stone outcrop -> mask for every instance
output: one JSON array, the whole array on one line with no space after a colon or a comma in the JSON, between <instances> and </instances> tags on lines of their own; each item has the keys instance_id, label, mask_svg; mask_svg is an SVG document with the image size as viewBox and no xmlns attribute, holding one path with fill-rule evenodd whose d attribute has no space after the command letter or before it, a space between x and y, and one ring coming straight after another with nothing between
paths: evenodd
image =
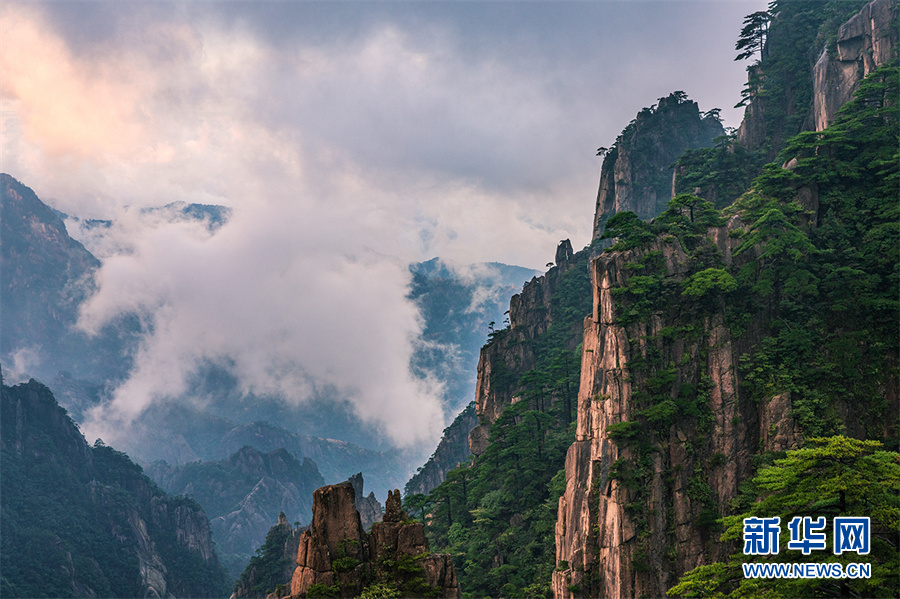
<instances>
[{"instance_id":1,"label":"stone outcrop","mask_svg":"<svg viewBox=\"0 0 900 599\"><path fill-rule=\"evenodd\" d=\"M359 595L367 585L377 581L403 590L403 584L415 582L440 589L440 596L450 599L460 597L459 587L454 568L448 556L429 553L423 525L409 520L402 508L399 491L390 491L385 506L384 520L373 525L370 533L365 533L356 504L354 486L349 482L327 486L317 489L313 496L313 523L301 536L296 559L297 566L291 579L289 593L291 598L304 598L314 585L336 588L341 597L354 597ZM390 565L404 559L419 562L422 571L411 582L409 575L392 571ZM283 597L284 593L275 593L269 597Z\"/></svg>"},{"instance_id":2,"label":"stone outcrop","mask_svg":"<svg viewBox=\"0 0 900 599\"><path fill-rule=\"evenodd\" d=\"M471 402L456 418L451 425L444 430L442 437L437 447L432 455L422 468L409 480L404 489L405 495L420 494L426 494L443 482L448 472L463 463L467 463L471 454L469 446L469 433L478 423L474 402Z\"/></svg>"},{"instance_id":3,"label":"stone outcrop","mask_svg":"<svg viewBox=\"0 0 900 599\"><path fill-rule=\"evenodd\" d=\"M814 86L814 97L813 116L816 130L821 131L831 123L840 107L849 101L862 80L877 67L887 63L897 55L898 32L898 3L894 0L874 0L838 29L836 45L831 53L827 48L823 50L813 70Z\"/></svg>"},{"instance_id":4,"label":"stone outcrop","mask_svg":"<svg viewBox=\"0 0 900 599\"><path fill-rule=\"evenodd\" d=\"M617 212L632 211L645 221L660 215L671 198L672 164L687 150L710 146L715 138L725 134L721 124L714 115L701 116L697 103L687 100L683 93L677 92L659 100L658 106L643 109L617 139L615 145L606 154L603 161L593 226L593 239L597 239L602 235L607 220Z\"/></svg>"},{"instance_id":5,"label":"stone outcrop","mask_svg":"<svg viewBox=\"0 0 900 599\"><path fill-rule=\"evenodd\" d=\"M364 482L362 473L358 473L350 477L349 481L353 487L355 495L357 511L359 511L362 525L365 530L369 530L375 522L381 521L383 513L382 507L375 496L374 492L370 492L368 496L364 495Z\"/></svg>"},{"instance_id":6,"label":"stone outcrop","mask_svg":"<svg viewBox=\"0 0 900 599\"><path fill-rule=\"evenodd\" d=\"M896 0L873 0L839 28L835 45L820 49L812 73L812 106L794 105L794 98L807 94L802 74L791 71L784 73L767 72L767 59L748 68L750 86L753 92L746 106L743 119L737 131L737 141L749 149L765 149L768 161L775 158L783 140L803 130L823 130L833 119L839 109L849 100L863 78L880 65L885 64L897 56L898 28L898 4ZM770 48L783 47L787 32L779 26L777 16L769 32L764 55L768 54ZM771 95L771 88L784 87L784 93L779 96ZM793 119L795 124L787 128L784 117L802 117Z\"/></svg>"},{"instance_id":7,"label":"stone outcrop","mask_svg":"<svg viewBox=\"0 0 900 599\"><path fill-rule=\"evenodd\" d=\"M576 268L584 268L589 249L573 254L570 241L562 240L556 251L557 264L549 269L543 276L536 277L524 285L522 292L511 297L509 310L510 328L499 332L495 338L481 349L477 370L475 401L478 423L469 434L469 450L477 457L487 448L490 426L500 415L505 407L511 403L518 387L517 383L522 374L535 367L537 358L533 341L548 331L556 316L551 298L568 273ZM573 330L569 350L574 350L578 343L577 333Z\"/></svg>"}]
</instances>

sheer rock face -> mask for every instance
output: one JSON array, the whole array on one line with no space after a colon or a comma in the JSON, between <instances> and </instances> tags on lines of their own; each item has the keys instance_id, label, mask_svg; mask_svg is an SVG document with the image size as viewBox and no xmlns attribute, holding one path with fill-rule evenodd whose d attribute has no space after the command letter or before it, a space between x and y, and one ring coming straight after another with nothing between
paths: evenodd
<instances>
[{"instance_id":1,"label":"sheer rock face","mask_svg":"<svg viewBox=\"0 0 900 599\"><path fill-rule=\"evenodd\" d=\"M290 587L290 596L294 598L305 597L312 585L340 585L342 596L354 597L359 595L367 583L378 576L380 566L385 559L396 560L405 555L416 557L429 552L423 524L411 522L401 507L400 490L389 492L385 508L384 521L373 524L370 535L363 530L356 504L355 492L351 482L321 487L313 495L313 522L310 528L301 535L297 556L297 567L294 571ZM441 589L441 596L449 599L460 597L457 578L449 556L437 554L420 557L427 584Z\"/></svg>"},{"instance_id":2,"label":"sheer rock face","mask_svg":"<svg viewBox=\"0 0 900 599\"><path fill-rule=\"evenodd\" d=\"M669 281L676 283L684 279L689 257L677 241L658 241L650 248L601 255L592 262L594 301L593 314L585 320L576 440L568 451L566 463L567 489L559 503L556 533L558 570L553 573L553 587L556 598L579 596L606 597L663 596L678 575L700 564L703 557L720 558L725 556L707 555L707 533L697 524L703 505L687 495L696 464L712 455L724 456L706 479L721 511L738 492L738 484L750 473L751 456L759 445L761 420L754 403L738 396L737 359L754 333L745 334L739 343L733 339L720 313L705 318L701 324L707 334L694 341L677 340L663 349L665 362L697 364L697 372L679 371L679 377L710 377L709 401L714 418L711 431L698 440L696 431L671 428L668 440L653 454L651 482L647 495L649 518L643 533L629 514L628 506L635 501L635 494L609 475L616 460L634 458L630 449L618 446L606 432L609 425L632 420L636 409L628 367L630 360L645 355L662 328L678 324L661 315L625 328L616 323L617 315L611 289L624 284L629 274L624 264L637 261L648 251L661 251ZM711 230L709 236L728 244L728 257L737 243L724 228ZM786 428L782 409L761 419Z\"/></svg>"},{"instance_id":3,"label":"sheer rock face","mask_svg":"<svg viewBox=\"0 0 900 599\"><path fill-rule=\"evenodd\" d=\"M562 240L556 252L557 265L552 267L542 276L534 278L525 284L521 293L511 297L509 310L510 330L483 347L480 354L477 371L475 406L479 423L469 432L469 449L476 457L484 452L487 446L490 426L501 414L504 408L511 403L516 389L515 383L522 374L536 366L533 341L548 330L554 318L551 296L567 272L575 267L576 261L569 240ZM577 343L565 349L574 350Z\"/></svg>"},{"instance_id":4,"label":"sheer rock face","mask_svg":"<svg viewBox=\"0 0 900 599\"><path fill-rule=\"evenodd\" d=\"M701 117L697 103L673 94L660 100L657 108L642 110L617 139L614 147L608 152L603 160L593 226L593 239L598 239L602 235L607 220L617 212L632 211L645 221L658 216L671 198L672 164L687 150L709 146L715 138L724 134L721 124L714 116Z\"/></svg>"},{"instance_id":5,"label":"sheer rock face","mask_svg":"<svg viewBox=\"0 0 900 599\"><path fill-rule=\"evenodd\" d=\"M704 563L725 560L732 549L725 544L709 543L717 536L702 526L702 511L710 509L690 488L697 484L708 485L716 518L725 516L726 506L739 494L739 484L752 474L752 456L759 451L784 451L797 448L803 443L792 416L791 394L784 393L755 402L743 392L738 359L761 341L764 317L753 320L739 339L734 338L724 319L724 306L697 321L685 322L679 313L653 315L646 321L621 326L611 289L625 285L632 272L625 267L655 250L663 256L667 283L680 284L685 278L689 257L675 238L659 239L648 247L622 252L606 253L592 260L593 310L584 323L582 366L578 404L576 440L566 454L566 490L559 502L555 533L557 565L552 581L556 599L579 597L611 597L663 596L682 574ZM680 384L708 381L708 398L712 421L707 432L699 432L693 423L670 427L666 439L656 442L649 465L649 488L642 495L611 476L615 462L637 457L629 445L617 443L607 431L610 426L635 419L640 399L634 396L633 380L643 375L639 369L629 370L629 363L656 351L664 363L677 365L672 398ZM736 216L727 225L706 232L727 265L739 268L751 252L733 256L739 240L728 233L744 226ZM693 339L660 340L662 329L691 323L704 333ZM855 417L847 410L847 429L861 426ZM631 518L637 512L646 517L643 523Z\"/></svg>"},{"instance_id":6,"label":"sheer rock face","mask_svg":"<svg viewBox=\"0 0 900 599\"><path fill-rule=\"evenodd\" d=\"M678 366L678 375L709 381L709 403L713 417L709 432L702 434L672 426L665 441L657 443L649 461L649 488L644 491L640 513L646 517L645 523L632 520L633 504L638 495L610 475L615 462L636 457L628 444L618 445L607 432L608 426L634 419L637 410L628 363L645 356L663 328L685 323L664 314L624 327L619 324L611 290L624 284L630 276L624 264L638 261L648 250L662 252L667 280L677 284L684 279L687 255L677 242L659 240L648 248L600 255L592 261L593 311L585 321L576 439L566 455L566 490L559 502L556 527L557 569L551 577L555 598L664 596L681 575L701 564L726 559L730 547L709 543L710 535L699 523L702 505L688 494L696 466L709 489L719 518L752 471L751 456L759 451L783 451L799 447L802 441L791 415L791 394L785 393L755 402L742 394L738 359L762 338L761 322L753 322L739 339L733 338L720 310L691 324L705 333L695 340L676 340L656 347L665 363L696 366L692 374ZM816 68L816 128L824 128L856 88L861 78L896 52L897 2L874 0L839 30L836 58L823 54ZM738 241L729 232L744 227L736 216L725 226L709 230L707 234L729 267L750 257L732 255ZM749 105L737 139L752 147L766 136L758 98ZM818 216L818 197L815 188L797 189L797 200L811 213L807 226L814 227ZM862 428L851 407L838 404L849 431ZM619 178L612 169L604 169L608 187ZM895 402L896 390L884 389L886 400Z\"/></svg>"},{"instance_id":7,"label":"sheer rock face","mask_svg":"<svg viewBox=\"0 0 900 599\"><path fill-rule=\"evenodd\" d=\"M446 428L437 448L421 470L414 475L405 486L404 493L408 496L412 494L427 494L444 481L447 473L463 463L467 463L470 455L469 434L478 423L474 402L472 402L459 414L450 426Z\"/></svg>"},{"instance_id":8,"label":"sheer rock face","mask_svg":"<svg viewBox=\"0 0 900 599\"><path fill-rule=\"evenodd\" d=\"M873 0L839 29L837 37L836 48L833 53L823 50L813 70L814 84L814 98L813 115L817 132L825 129L833 120L838 110L850 99L862 80L873 70L891 60L897 54L898 34L898 6L896 1L886 0Z\"/></svg>"}]
</instances>

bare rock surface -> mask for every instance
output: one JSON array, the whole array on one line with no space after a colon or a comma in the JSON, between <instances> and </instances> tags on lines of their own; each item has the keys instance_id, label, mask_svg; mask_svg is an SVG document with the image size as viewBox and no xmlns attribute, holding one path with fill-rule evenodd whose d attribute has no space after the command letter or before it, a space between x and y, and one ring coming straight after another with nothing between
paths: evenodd
<instances>
[{"instance_id":1,"label":"bare rock surface","mask_svg":"<svg viewBox=\"0 0 900 599\"><path fill-rule=\"evenodd\" d=\"M339 587L341 597L356 597L373 581L399 582L390 580L391 573L386 565L404 559L413 559L422 565L420 578L426 585L440 589L440 596L450 599L460 597L458 581L450 556L430 554L422 523L410 521L408 516L402 509L399 489L389 493L385 506L384 521L373 523L370 534L364 531L358 510L354 485L350 481L336 485L329 485L316 490L313 496L313 524L301 535L296 560L297 566L291 579L289 592L292 599L306 597L313 585Z\"/></svg>"}]
</instances>

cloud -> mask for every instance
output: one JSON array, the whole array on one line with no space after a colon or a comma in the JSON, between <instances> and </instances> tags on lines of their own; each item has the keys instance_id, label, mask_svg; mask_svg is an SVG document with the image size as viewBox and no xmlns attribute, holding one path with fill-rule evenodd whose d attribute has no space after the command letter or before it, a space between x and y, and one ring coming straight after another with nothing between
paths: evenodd
<instances>
[{"instance_id":1,"label":"cloud","mask_svg":"<svg viewBox=\"0 0 900 599\"><path fill-rule=\"evenodd\" d=\"M93 332L120 313L140 314L149 332L141 344L129 379L115 391L113 402L94 411L83 427L88 435L114 440L115 430L130 421L155 400L178 396L187 391L190 375L206 362L227 364L246 392L280 397L291 404L305 401L325 386L334 389L352 404L358 417L377 426L399 446L434 440L444 425L438 390L411 376L408 362L421 326L416 308L404 298L409 276L404 264L367 249L361 244L335 244L327 232L347 225L359 233L366 228L346 220L342 210L319 205L301 195L287 204L277 200L262 200L251 209L237 209L229 222L211 235L204 226L188 222L136 222L148 216L132 214L111 233L127 237L127 251L106 257L99 274L100 290L83 308L79 325ZM313 209L317 219L308 218Z\"/></svg>"},{"instance_id":2,"label":"cloud","mask_svg":"<svg viewBox=\"0 0 900 599\"><path fill-rule=\"evenodd\" d=\"M206 361L228 364L246 391L279 395L298 403L322 388L333 388L350 401L359 417L378 426L399 446L434 440L444 425L437 387L409 375L409 362L420 332L419 315L407 299L408 263L437 256L460 263L494 261L543 268L561 238L570 238L577 249L589 241L599 166L593 149L610 143L640 108L675 89L683 89L705 109L735 103L745 74L730 50L742 16L762 4L656 3L472 3L335 5L331 3L4 3L0 7L0 144L5 169L68 214L116 221L104 235L82 233L85 243L103 259L98 292L84 308L80 325L91 331L125 313L139 313L147 328L129 377L86 427L110 441L109 432L160 398L182 394L192 373ZM230 222L213 234L195 223L170 221L138 209L176 201L226 205L234 209Z\"/></svg>"}]
</instances>

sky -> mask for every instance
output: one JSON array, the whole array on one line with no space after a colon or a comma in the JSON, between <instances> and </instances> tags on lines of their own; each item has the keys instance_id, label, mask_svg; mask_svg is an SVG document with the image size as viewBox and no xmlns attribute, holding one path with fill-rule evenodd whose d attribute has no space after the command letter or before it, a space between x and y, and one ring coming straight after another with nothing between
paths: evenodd
<instances>
[{"instance_id":1,"label":"sky","mask_svg":"<svg viewBox=\"0 0 900 599\"><path fill-rule=\"evenodd\" d=\"M734 62L734 46L744 15L766 8L762 1L498 2L17 2L6 0L0 6L0 169L29 186L50 205L76 217L113 219L116 224L105 236L91 236L70 220L70 232L103 260L97 292L83 308L79 327L94 332L124 313L136 313L149 325L129 377L83 427L107 440L153 402L184 393L188 380L204 361L228 363L246 391L270 393L297 404L323 388L336 389L357 413L399 447L432 446L450 417L440 400L440 382L416 380L407 368L423 323L407 297L408 264L438 256L461 264L492 261L537 268L552 260L558 240L569 238L577 250L589 243L600 168L596 148L609 145L640 109L679 89L706 110L721 108L725 126L737 127L746 64ZM229 222L214 233L195 223L139 210L178 201L223 205L233 210Z\"/></svg>"}]
</instances>

